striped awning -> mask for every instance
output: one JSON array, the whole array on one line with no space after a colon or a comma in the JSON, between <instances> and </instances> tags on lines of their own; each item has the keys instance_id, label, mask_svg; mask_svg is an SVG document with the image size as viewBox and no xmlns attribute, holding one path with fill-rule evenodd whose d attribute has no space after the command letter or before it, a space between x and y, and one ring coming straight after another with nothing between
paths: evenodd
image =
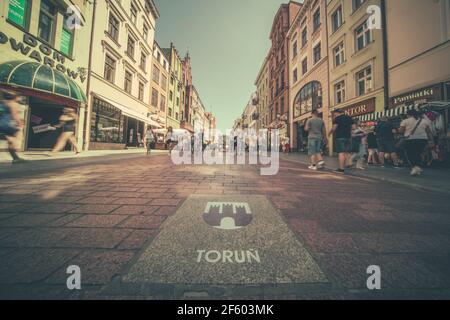
<instances>
[{"instance_id":1,"label":"striped awning","mask_svg":"<svg viewBox=\"0 0 450 320\"><path fill-rule=\"evenodd\" d=\"M414 105L410 105L408 106L403 106L395 108L381 112L376 112L364 115L357 117L358 120L362 122L367 122L376 121L380 119L381 117L385 116L389 118L391 118L406 114L408 111L414 109L415 107Z\"/></svg>"}]
</instances>

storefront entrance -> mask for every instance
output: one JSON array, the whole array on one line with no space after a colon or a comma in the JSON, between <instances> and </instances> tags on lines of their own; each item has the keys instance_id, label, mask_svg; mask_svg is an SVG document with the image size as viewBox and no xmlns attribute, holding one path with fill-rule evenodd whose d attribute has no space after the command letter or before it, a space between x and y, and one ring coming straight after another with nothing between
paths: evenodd
<instances>
[{"instance_id":1,"label":"storefront entrance","mask_svg":"<svg viewBox=\"0 0 450 320\"><path fill-rule=\"evenodd\" d=\"M51 150L55 145L58 138L62 131L63 130L59 128L55 131L49 129L50 126L56 126L59 122L59 118L63 111L64 106L58 105L45 100L31 97L30 102L29 123L27 135L26 150ZM66 145L66 150L70 150L70 146Z\"/></svg>"}]
</instances>

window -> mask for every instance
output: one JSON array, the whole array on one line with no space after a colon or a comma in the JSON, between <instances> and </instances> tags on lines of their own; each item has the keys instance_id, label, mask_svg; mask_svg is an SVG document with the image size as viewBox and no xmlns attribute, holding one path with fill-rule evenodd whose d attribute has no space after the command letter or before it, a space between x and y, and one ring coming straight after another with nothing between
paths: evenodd
<instances>
[{"instance_id":1,"label":"window","mask_svg":"<svg viewBox=\"0 0 450 320\"><path fill-rule=\"evenodd\" d=\"M69 18L66 14L64 17L62 32L61 36L60 51L66 55L71 56L73 52L74 28L73 30L69 29L67 25L67 19Z\"/></svg>"},{"instance_id":2,"label":"window","mask_svg":"<svg viewBox=\"0 0 450 320\"><path fill-rule=\"evenodd\" d=\"M302 73L303 75L307 73L308 72L308 68L307 59L306 57L302 62Z\"/></svg>"},{"instance_id":3,"label":"window","mask_svg":"<svg viewBox=\"0 0 450 320\"><path fill-rule=\"evenodd\" d=\"M148 24L144 24L143 29L143 38L147 41L148 41L148 37L149 29L147 25Z\"/></svg>"},{"instance_id":4,"label":"window","mask_svg":"<svg viewBox=\"0 0 450 320\"><path fill-rule=\"evenodd\" d=\"M179 114L180 113L176 112L175 117L176 120L179 120Z\"/></svg>"},{"instance_id":5,"label":"window","mask_svg":"<svg viewBox=\"0 0 450 320\"><path fill-rule=\"evenodd\" d=\"M152 78L155 83L159 84L160 75L160 71L156 66L155 64L153 67L153 73Z\"/></svg>"},{"instance_id":6,"label":"window","mask_svg":"<svg viewBox=\"0 0 450 320\"><path fill-rule=\"evenodd\" d=\"M109 36L117 42L119 41L119 21L111 12L109 16L108 27L108 32Z\"/></svg>"},{"instance_id":7,"label":"window","mask_svg":"<svg viewBox=\"0 0 450 320\"><path fill-rule=\"evenodd\" d=\"M132 75L129 71L125 71L125 78L124 85L124 89L127 93L131 94L132 90Z\"/></svg>"},{"instance_id":8,"label":"window","mask_svg":"<svg viewBox=\"0 0 450 320\"><path fill-rule=\"evenodd\" d=\"M342 42L336 46L333 50L335 67L339 66L340 65L344 62L344 43Z\"/></svg>"},{"instance_id":9,"label":"window","mask_svg":"<svg viewBox=\"0 0 450 320\"><path fill-rule=\"evenodd\" d=\"M356 77L357 83L357 92L358 96L361 96L369 92L372 88L372 67L370 66L357 73Z\"/></svg>"},{"instance_id":10,"label":"window","mask_svg":"<svg viewBox=\"0 0 450 320\"><path fill-rule=\"evenodd\" d=\"M307 84L301 89L297 95L294 100L294 116L295 118L299 116L321 108L322 106L322 87L320 82L314 81Z\"/></svg>"},{"instance_id":11,"label":"window","mask_svg":"<svg viewBox=\"0 0 450 320\"><path fill-rule=\"evenodd\" d=\"M106 55L105 60L104 78L109 82L114 84L115 76L116 64L116 60L115 60L108 55Z\"/></svg>"},{"instance_id":12,"label":"window","mask_svg":"<svg viewBox=\"0 0 450 320\"><path fill-rule=\"evenodd\" d=\"M368 24L366 20L363 24L358 27L355 31L356 51L359 51L366 47L372 40L372 33L370 29L368 28Z\"/></svg>"},{"instance_id":13,"label":"window","mask_svg":"<svg viewBox=\"0 0 450 320\"><path fill-rule=\"evenodd\" d=\"M352 0L353 7L353 11L355 11L359 9L365 1L366 0Z\"/></svg>"},{"instance_id":14,"label":"window","mask_svg":"<svg viewBox=\"0 0 450 320\"><path fill-rule=\"evenodd\" d=\"M320 8L318 8L315 12L313 16L313 32L314 32L319 28L321 24L320 17Z\"/></svg>"},{"instance_id":15,"label":"window","mask_svg":"<svg viewBox=\"0 0 450 320\"><path fill-rule=\"evenodd\" d=\"M302 32L302 48L306 46L308 39L307 33L307 29L305 26L305 28Z\"/></svg>"},{"instance_id":16,"label":"window","mask_svg":"<svg viewBox=\"0 0 450 320\"><path fill-rule=\"evenodd\" d=\"M119 109L101 100L94 98L91 121L91 132L90 139L92 142L115 143L125 143L124 132L124 117Z\"/></svg>"},{"instance_id":17,"label":"window","mask_svg":"<svg viewBox=\"0 0 450 320\"><path fill-rule=\"evenodd\" d=\"M297 56L298 52L298 47L297 40L295 40L293 44L293 57L295 58Z\"/></svg>"},{"instance_id":18,"label":"window","mask_svg":"<svg viewBox=\"0 0 450 320\"><path fill-rule=\"evenodd\" d=\"M169 108L169 116L172 117L173 116L173 112L172 108Z\"/></svg>"},{"instance_id":19,"label":"window","mask_svg":"<svg viewBox=\"0 0 450 320\"><path fill-rule=\"evenodd\" d=\"M173 101L173 91L170 91L169 96L169 100L172 101Z\"/></svg>"},{"instance_id":20,"label":"window","mask_svg":"<svg viewBox=\"0 0 450 320\"><path fill-rule=\"evenodd\" d=\"M318 63L321 59L321 45L319 42L319 44L315 46L313 50L314 64Z\"/></svg>"},{"instance_id":21,"label":"window","mask_svg":"<svg viewBox=\"0 0 450 320\"><path fill-rule=\"evenodd\" d=\"M56 8L50 1L46 0L42 0L41 3L39 20L38 33L39 38L44 41L48 43L52 43L53 41L55 28L56 14Z\"/></svg>"},{"instance_id":22,"label":"window","mask_svg":"<svg viewBox=\"0 0 450 320\"><path fill-rule=\"evenodd\" d=\"M298 80L298 71L296 67L293 72L293 83L295 84Z\"/></svg>"},{"instance_id":23,"label":"window","mask_svg":"<svg viewBox=\"0 0 450 320\"><path fill-rule=\"evenodd\" d=\"M161 79L161 86L164 91L166 91L167 83L167 78L166 76L162 74Z\"/></svg>"},{"instance_id":24,"label":"window","mask_svg":"<svg viewBox=\"0 0 450 320\"><path fill-rule=\"evenodd\" d=\"M165 112L166 101L166 97L162 95L161 94L160 105L160 110L163 112Z\"/></svg>"},{"instance_id":25,"label":"window","mask_svg":"<svg viewBox=\"0 0 450 320\"><path fill-rule=\"evenodd\" d=\"M144 91L145 85L141 82L139 82L139 86L138 99L142 101L144 101Z\"/></svg>"},{"instance_id":26,"label":"window","mask_svg":"<svg viewBox=\"0 0 450 320\"><path fill-rule=\"evenodd\" d=\"M176 99L176 106L179 106L180 104L180 100L178 96Z\"/></svg>"},{"instance_id":27,"label":"window","mask_svg":"<svg viewBox=\"0 0 450 320\"><path fill-rule=\"evenodd\" d=\"M334 89L335 87L335 103L338 104L345 102L345 82L343 81L338 82L340 83L335 84Z\"/></svg>"},{"instance_id":28,"label":"window","mask_svg":"<svg viewBox=\"0 0 450 320\"><path fill-rule=\"evenodd\" d=\"M156 109L158 106L158 91L154 88L152 88L152 92L151 105L155 107Z\"/></svg>"},{"instance_id":29,"label":"window","mask_svg":"<svg viewBox=\"0 0 450 320\"><path fill-rule=\"evenodd\" d=\"M128 37L127 48L127 55L132 58L134 59L135 49L135 40L130 36Z\"/></svg>"},{"instance_id":30,"label":"window","mask_svg":"<svg viewBox=\"0 0 450 320\"><path fill-rule=\"evenodd\" d=\"M140 68L144 71L146 70L147 59L147 55L143 52L142 51L141 56Z\"/></svg>"},{"instance_id":31,"label":"window","mask_svg":"<svg viewBox=\"0 0 450 320\"><path fill-rule=\"evenodd\" d=\"M28 0L23 0L19 1L15 0L10 0L9 2L8 15L8 20L21 27L25 30L28 26L28 22L30 5L30 1Z\"/></svg>"},{"instance_id":32,"label":"window","mask_svg":"<svg viewBox=\"0 0 450 320\"><path fill-rule=\"evenodd\" d=\"M135 5L132 2L130 9L131 21L132 21L134 25L135 24L137 23L137 15L138 11Z\"/></svg>"},{"instance_id":33,"label":"window","mask_svg":"<svg viewBox=\"0 0 450 320\"><path fill-rule=\"evenodd\" d=\"M284 96L281 100L280 109L280 114L284 114L285 105L285 101Z\"/></svg>"},{"instance_id":34,"label":"window","mask_svg":"<svg viewBox=\"0 0 450 320\"><path fill-rule=\"evenodd\" d=\"M171 77L171 79L170 84L173 85L174 85L174 77Z\"/></svg>"},{"instance_id":35,"label":"window","mask_svg":"<svg viewBox=\"0 0 450 320\"><path fill-rule=\"evenodd\" d=\"M332 15L332 31L334 32L338 30L342 24L343 22L342 9L341 5Z\"/></svg>"}]
</instances>

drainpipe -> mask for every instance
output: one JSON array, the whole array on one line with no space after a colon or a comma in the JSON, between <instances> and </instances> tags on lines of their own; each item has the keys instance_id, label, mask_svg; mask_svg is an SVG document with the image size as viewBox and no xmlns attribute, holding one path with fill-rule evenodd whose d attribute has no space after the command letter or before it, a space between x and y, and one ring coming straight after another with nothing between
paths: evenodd
<instances>
[{"instance_id":1,"label":"drainpipe","mask_svg":"<svg viewBox=\"0 0 450 320\"><path fill-rule=\"evenodd\" d=\"M89 109L91 108L91 104L92 100L90 92L91 80L91 75L93 56L93 45L95 26L96 10L97 6L97 2L98 1L94 0L92 4L93 4L93 9L92 18L91 25L92 23L91 32L89 50L88 73L86 95L88 99L87 105L85 109L85 119L83 135L83 150L87 152L88 146L88 141L90 126L90 114Z\"/></svg>"},{"instance_id":2,"label":"drainpipe","mask_svg":"<svg viewBox=\"0 0 450 320\"><path fill-rule=\"evenodd\" d=\"M383 58L384 84L384 106L385 110L389 109L390 98L390 94L389 90L390 86L389 70L388 49L388 44L387 25L386 4L386 0L380 0L381 7L382 29L383 54Z\"/></svg>"}]
</instances>

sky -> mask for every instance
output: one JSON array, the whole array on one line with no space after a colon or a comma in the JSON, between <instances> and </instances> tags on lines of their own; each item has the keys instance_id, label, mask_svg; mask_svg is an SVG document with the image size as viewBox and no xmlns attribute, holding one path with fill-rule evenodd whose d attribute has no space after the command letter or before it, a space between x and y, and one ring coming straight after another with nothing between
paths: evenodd
<instances>
[{"instance_id":1,"label":"sky","mask_svg":"<svg viewBox=\"0 0 450 320\"><path fill-rule=\"evenodd\" d=\"M157 21L156 38L161 48L169 47L172 41L183 58L187 50L190 52L194 84L198 91L207 111L212 111L216 116L218 129L223 131L232 128L235 119L241 115L250 98L252 92L256 91L255 80L271 45L269 37L274 17L281 3L287 3L287 0L159 0L154 0L161 16Z\"/></svg>"}]
</instances>

